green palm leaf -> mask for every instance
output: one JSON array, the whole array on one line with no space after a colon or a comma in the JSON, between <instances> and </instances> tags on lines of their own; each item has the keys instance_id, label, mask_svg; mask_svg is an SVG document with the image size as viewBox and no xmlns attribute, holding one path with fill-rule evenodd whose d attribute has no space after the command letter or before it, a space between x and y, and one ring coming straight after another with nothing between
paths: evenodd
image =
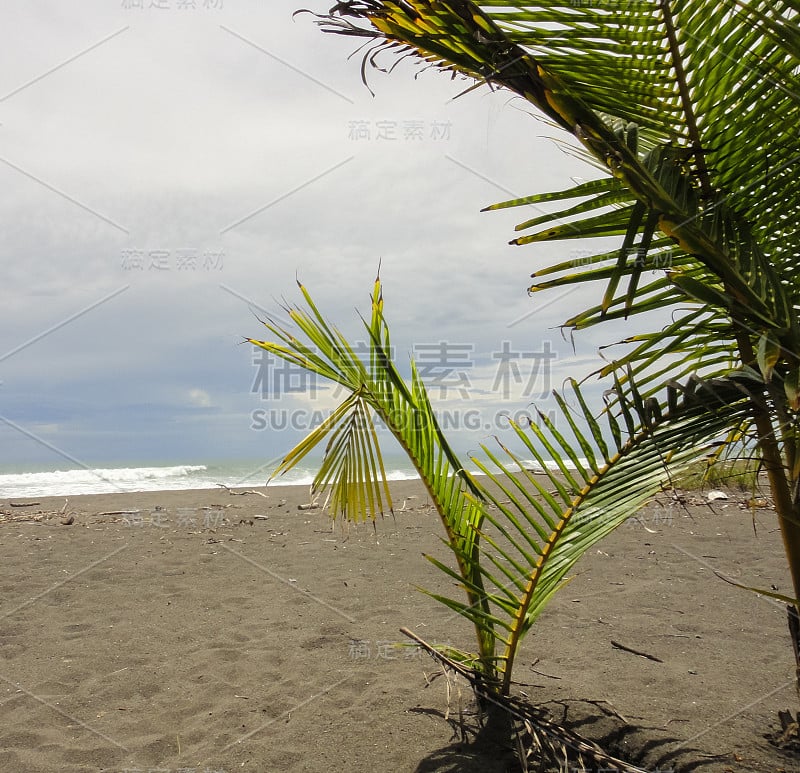
<instances>
[{"instance_id":1,"label":"green palm leaf","mask_svg":"<svg viewBox=\"0 0 800 773\"><path fill-rule=\"evenodd\" d=\"M504 1L354 0L339 3L320 23L328 31L375 39L365 61L374 61L382 49L414 52L428 63L506 88L539 107L554 122L573 135L609 177L552 194L538 194L496 206L511 206L573 198L584 200L566 209L521 223L520 230L540 229L513 241L517 244L594 235L623 237L618 252L593 257L579 268L565 263L538 269L534 276L557 275L532 287L531 291L601 279L607 286L600 304L577 314L565 324L579 327L689 302L717 308L735 324L731 334L745 361L763 331L774 331L792 369L800 365L799 285L800 268L800 189L794 182L800 157L800 42L797 0L762 1L726 0L713 6L699 0L629 3L610 10L598 3L565 4L559 0L514 3ZM642 283L645 271L661 271L661 278Z\"/></svg>"},{"instance_id":2,"label":"green palm leaf","mask_svg":"<svg viewBox=\"0 0 800 773\"><path fill-rule=\"evenodd\" d=\"M509 691L512 667L520 642L584 552L634 513L678 471L708 454L710 441L733 437L747 419L750 395L726 382L710 386L704 382L683 391L679 399L666 399L665 409L644 402L631 377L615 386L617 405L630 429L625 440L612 413L599 420L591 412L576 382L570 385L576 408L556 393L559 412L555 421L543 414L526 428L510 422L510 429L525 455L541 468L543 477L532 474L521 456L501 444L499 455L483 444L483 456L471 458L483 477L467 473L443 437L421 378L412 363L410 384L405 381L391 358L380 283L375 282L371 322L364 322L370 337L369 365L362 364L341 334L321 316L306 290L302 288L310 314L296 308L286 309L310 342L305 344L271 321L265 323L281 342L251 341L259 347L342 383L349 394L329 418L283 459L275 474L289 470L327 437L326 451L313 487L330 489L332 515L353 519L373 517L390 498L370 410L379 415L410 457L430 493L445 528L445 542L454 554L456 569L433 557L428 558L466 592L466 601L438 594L430 595L472 622L478 637L478 655L462 652L457 656L463 663L478 664L484 675L504 693ZM760 391L764 382L751 375L738 377Z\"/></svg>"},{"instance_id":3,"label":"green palm leaf","mask_svg":"<svg viewBox=\"0 0 800 773\"><path fill-rule=\"evenodd\" d=\"M447 541L458 558L459 571L467 586L467 605L484 613L484 620L490 620L477 562L479 537L484 511L474 496L478 490L444 437L419 374L412 365L411 384L406 383L391 357L389 331L383 316L383 300L380 280L376 280L372 297L372 314L369 322L364 321L370 348L368 363L362 362L344 336L324 319L305 287L299 285L309 312L295 306L284 309L305 338L306 342L270 319L263 322L277 341L247 340L266 351L342 385L348 395L330 417L304 439L282 461L272 477L287 472L327 439L323 461L311 487L316 494L328 490L333 514L356 520L371 518L392 504L372 415L377 415L403 447L425 484L445 530ZM491 625L476 625L481 662L491 664L494 648L494 636Z\"/></svg>"},{"instance_id":4,"label":"green palm leaf","mask_svg":"<svg viewBox=\"0 0 800 773\"><path fill-rule=\"evenodd\" d=\"M800 598L800 187L796 184L800 153L800 5L797 0L661 0L608 5L591 2L487 0L343 0L318 19L324 30L368 41L361 75L385 53L419 57L425 64L513 93L535 106L575 140L603 177L569 189L517 198L489 209L535 204L553 208L549 214L523 218L512 244L521 245L594 237L615 238L616 249L534 268L530 292L595 282L597 299L563 323L575 329L657 312L670 320L657 330L638 330L619 345L600 372L614 381L601 429L576 387L577 410L560 397L558 419L512 430L526 453L540 464L555 463L546 490L526 473L520 455L504 449L477 462L486 476L452 478L468 501L453 548L469 602L440 599L494 634L502 649L492 660L484 647L482 663L492 662L506 690L518 643L580 554L634 509L653 484L704 453L704 443L714 440L757 448L768 476L796 596ZM800 605L789 614L795 654L800 669Z\"/></svg>"},{"instance_id":5,"label":"green palm leaf","mask_svg":"<svg viewBox=\"0 0 800 773\"><path fill-rule=\"evenodd\" d=\"M561 397L561 414L571 429L567 438L551 422L531 423L527 429L511 422L511 428L525 455L535 461L541 474L532 474L529 463L501 443L499 457L487 446L482 446L483 456L471 458L484 477L474 477L482 501L489 503L480 542L480 566L491 603L494 626L501 649L496 658L497 669L502 678L502 692L510 689L512 668L519 644L555 593L567 580L567 575L584 553L627 519L682 470L709 455L712 441L720 441L748 420L748 406L745 394L712 410L698 401L684 400L654 425L645 415L624 442L618 431L609 433L617 439L610 448L597 420L590 412L576 383L571 386L579 408L571 409ZM484 614L438 594L434 597L475 621ZM579 459L573 449L580 447L587 456Z\"/></svg>"}]
</instances>

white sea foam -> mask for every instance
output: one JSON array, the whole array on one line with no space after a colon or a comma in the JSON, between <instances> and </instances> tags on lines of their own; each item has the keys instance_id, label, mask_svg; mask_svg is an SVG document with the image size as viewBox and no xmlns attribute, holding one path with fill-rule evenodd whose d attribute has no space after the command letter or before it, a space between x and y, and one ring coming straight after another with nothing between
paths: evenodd
<instances>
[{"instance_id":1,"label":"white sea foam","mask_svg":"<svg viewBox=\"0 0 800 773\"><path fill-rule=\"evenodd\" d=\"M197 474L207 470L206 465L178 465L161 467L145 467L54 470L53 471L0 474L0 493L7 497L24 497L107 493L206 487L198 482Z\"/></svg>"},{"instance_id":2,"label":"white sea foam","mask_svg":"<svg viewBox=\"0 0 800 773\"><path fill-rule=\"evenodd\" d=\"M273 468L254 462L227 462L157 466L62 469L46 471L14 472L0 473L0 498L6 499L51 496L71 496L85 494L170 490L211 489L221 484L233 488L256 488L265 486ZM285 475L275 478L271 485L311 486L318 468L312 463L292 469ZM386 459L386 479L394 481L413 479L419 477L408 460L399 458ZM523 467L534 472L543 472L542 466L533 460L521 460ZM553 462L548 462L546 467L557 472L558 466ZM507 464L509 471L516 469L516 464ZM567 469L576 469L572 463L566 463Z\"/></svg>"}]
</instances>

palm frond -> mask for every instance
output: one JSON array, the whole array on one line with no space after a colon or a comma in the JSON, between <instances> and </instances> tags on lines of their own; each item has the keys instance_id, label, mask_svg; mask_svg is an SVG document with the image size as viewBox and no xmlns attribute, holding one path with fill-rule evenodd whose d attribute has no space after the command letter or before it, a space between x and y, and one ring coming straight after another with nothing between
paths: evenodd
<instances>
[{"instance_id":1,"label":"palm frond","mask_svg":"<svg viewBox=\"0 0 800 773\"><path fill-rule=\"evenodd\" d=\"M376 414L402 446L424 482L445 530L447 543L453 548L467 592L467 605L489 614L476 559L484 511L476 497L477 489L442 432L420 376L413 364L410 385L402 376L391 356L389 330L383 315L382 283L377 278L372 293L372 313L369 321L363 320L369 340L369 362L363 362L342 334L322 316L305 287L299 284L308 312L297 306L284 309L307 340L298 339L294 334L270 319L263 322L277 341L246 340L271 353L342 385L347 394L342 404L283 459L273 476L287 472L327 439L323 460L312 487L313 492L329 491L334 515L356 520L371 517L392 505L372 415ZM495 638L488 615L477 629L481 660L491 664Z\"/></svg>"},{"instance_id":2,"label":"palm frond","mask_svg":"<svg viewBox=\"0 0 800 773\"><path fill-rule=\"evenodd\" d=\"M499 455L486 445L481 446L483 457L471 457L484 477L474 477L483 501L490 502L480 540L481 566L494 614L498 640L504 645L496 660L508 690L513 662L520 642L584 553L620 525L683 470L712 453L712 442L719 442L748 419L748 402L744 392L731 402L715 402L713 411L692 396L680 401L672 410L656 418L643 409L636 417L633 432L623 441L622 433L608 426L604 432L588 407L576 382L570 386L577 405L573 408L560 395L558 420L565 423L569 432L563 432L544 415L527 427L510 424L522 453L512 451L501 440ZM617 399L631 401L631 384L626 392L619 393ZM458 609L470 618L471 610ZM607 414L603 422L616 421Z\"/></svg>"},{"instance_id":3,"label":"palm frond","mask_svg":"<svg viewBox=\"0 0 800 773\"><path fill-rule=\"evenodd\" d=\"M598 235L623 237L614 261L562 274L531 289L605 279L607 291L598 306L573 317L569 322L579 327L689 301L720 308L739 327L740 335L756 340L762 331L775 331L783 350L800 358L800 240L800 190L793 180L800 157L800 41L797 0L724 0L711 11L704 0L627 3L610 10L601 3L527 2L448 0L355 1L338 3L320 23L326 31L370 37L375 41L364 61L374 62L384 49L418 56L431 65L509 89L540 108L554 122L573 135L607 171L611 180L582 185L570 193L585 200L550 217L526 221L520 228L547 227L515 240L515 244ZM667 250L672 264L661 279L641 285L644 272L661 264ZM535 195L502 206L547 200ZM536 271L537 277L557 270Z\"/></svg>"},{"instance_id":4,"label":"palm frond","mask_svg":"<svg viewBox=\"0 0 800 773\"><path fill-rule=\"evenodd\" d=\"M458 653L460 662L479 664L483 674L503 691L509 690L511 669L521 640L584 552L630 516L677 472L709 453L708 442L731 436L747 419L751 394L732 381L694 383L666 399L663 408L656 398L641 396L631 375L615 382L616 412L606 411L602 419L594 417L577 383L572 382L569 397L555 393L558 411L554 419L540 412L528 428L510 422L512 437L520 444L525 458L501 443L499 454L484 443L481 456L470 459L483 476L468 473L445 440L419 374L412 362L410 383L405 382L391 357L380 282L375 283L370 321L364 323L370 338L369 364L362 363L342 335L322 317L305 289L301 288L311 313L295 308L286 309L310 342L304 343L271 321L265 323L281 342L251 341L258 346L343 384L348 394L338 409L281 461L276 474L291 468L328 437L325 453L314 487L330 487L334 514L360 519L378 511L390 498L370 411L378 415L405 449L432 497L445 529L445 541L455 557L456 569L433 557L429 559L467 593L465 600L434 593L430 595L472 622L478 637L478 654ZM627 431L624 440L616 415L624 419ZM541 477L530 471L531 463L539 469Z\"/></svg>"},{"instance_id":5,"label":"palm frond","mask_svg":"<svg viewBox=\"0 0 800 773\"><path fill-rule=\"evenodd\" d=\"M673 321L658 331L638 332L603 370L616 384L605 417L613 442L610 455L604 448L605 436L576 390L580 410L573 413L562 396L558 423L541 416L541 425L514 428L518 441L540 464L553 461L547 491L527 475L521 457L507 450L480 463L502 500L464 473L459 484L476 509L474 540L451 541L460 565L479 569L464 580L470 603L441 599L482 627L491 627L506 649L495 661L506 686L519 640L585 547L615 526L669 470L693 462L708 440L744 438L751 423L772 491L797 597L800 593L800 187L796 183L800 154L800 6L796 0L663 0L606 5L601 2L482 0L343 0L319 20L325 30L368 39L362 72L386 52L421 58L426 65L510 91L536 107L578 142L607 178L562 191L519 198L495 207L560 204L549 215L529 217L518 226L517 245L595 237L614 239L617 247L581 260L536 267L530 292L590 282L602 289L594 306L576 312L565 324L575 329L670 308ZM800 650L796 607L791 628L796 658ZM529 494L518 487L521 480L533 487ZM475 596L486 602L474 609ZM505 468L516 463L516 476Z\"/></svg>"}]
</instances>

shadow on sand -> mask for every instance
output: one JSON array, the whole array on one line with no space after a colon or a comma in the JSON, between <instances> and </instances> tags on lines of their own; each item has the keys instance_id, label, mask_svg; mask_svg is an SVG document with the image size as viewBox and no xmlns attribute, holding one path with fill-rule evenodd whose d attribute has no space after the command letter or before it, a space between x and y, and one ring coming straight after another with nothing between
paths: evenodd
<instances>
[{"instance_id":1,"label":"shadow on sand","mask_svg":"<svg viewBox=\"0 0 800 773\"><path fill-rule=\"evenodd\" d=\"M637 767L655 773L700 773L724 760L703 755L698 750L683 746L677 748L680 740L668 735L662 730L630 724L614 713L593 702L575 700L544 705L551 722L594 743L607 753ZM518 773L522 770L516 753L513 730L507 723L479 724L476 710L446 718L453 731L452 742L422 759L415 769L415 773ZM533 756L528 759L529 769L535 771L558 771L557 763ZM410 711L438 716L445 720L445 715L438 710L417 708ZM568 763L570 773L580 770L577 756L571 756ZM586 763L586 771L612 770L604 766ZM527 744L530 740L524 733L521 740Z\"/></svg>"}]
</instances>

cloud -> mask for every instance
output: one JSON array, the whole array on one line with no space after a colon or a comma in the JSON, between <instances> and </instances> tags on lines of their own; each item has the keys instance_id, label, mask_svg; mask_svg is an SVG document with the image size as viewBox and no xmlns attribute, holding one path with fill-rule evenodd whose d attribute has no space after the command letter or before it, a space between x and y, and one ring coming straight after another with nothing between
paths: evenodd
<instances>
[{"instance_id":1,"label":"cloud","mask_svg":"<svg viewBox=\"0 0 800 773\"><path fill-rule=\"evenodd\" d=\"M478 214L485 204L571 183L570 176L591 174L587 167L561 153L544 134L552 132L505 94L479 90L453 101L468 83L402 64L392 74L368 73L375 98L362 86L354 42L322 34L308 17L291 18L292 7L244 0L193 10L126 9L125 3L89 0L56 13L33 4L18 6L14 23L0 31L0 100L5 163L0 162L0 220L8 256L0 296L7 322L0 331L0 410L26 426L48 425L47 439L75 457L140 459L260 455L287 449L292 434L254 432L251 413L264 405L251 389L255 373L251 350L241 339L263 334L258 318L300 298L294 280L301 278L323 310L356 340L364 335L354 308L368 309L370 287L379 263L398 357L404 364L419 345L446 341L473 345L477 367L491 367L490 354L507 338L522 352L559 335L554 326L593 297L575 289L567 297L525 294L532 270L565 255L564 246L508 247L514 225L532 215L524 209ZM0 463L14 460L20 433L4 424L0 429ZM54 452L27 438L25 454L45 460Z\"/></svg>"},{"instance_id":2,"label":"cloud","mask_svg":"<svg viewBox=\"0 0 800 773\"><path fill-rule=\"evenodd\" d=\"M197 407L204 408L211 407L212 403L210 395L203 389L194 388L194 389L189 390L188 396L190 404Z\"/></svg>"}]
</instances>

